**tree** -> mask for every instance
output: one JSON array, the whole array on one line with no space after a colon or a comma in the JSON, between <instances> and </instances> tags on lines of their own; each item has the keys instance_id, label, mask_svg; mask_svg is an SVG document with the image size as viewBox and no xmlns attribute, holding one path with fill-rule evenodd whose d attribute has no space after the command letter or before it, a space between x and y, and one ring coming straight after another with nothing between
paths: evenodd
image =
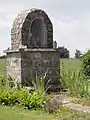
<instances>
[{"instance_id":1,"label":"tree","mask_svg":"<svg viewBox=\"0 0 90 120\"><path fill-rule=\"evenodd\" d=\"M80 58L82 54L80 50L76 49L75 56L75 58Z\"/></svg>"},{"instance_id":2,"label":"tree","mask_svg":"<svg viewBox=\"0 0 90 120\"><path fill-rule=\"evenodd\" d=\"M69 50L67 48L63 47L58 47L57 50L59 51L61 59L62 58L69 58Z\"/></svg>"}]
</instances>

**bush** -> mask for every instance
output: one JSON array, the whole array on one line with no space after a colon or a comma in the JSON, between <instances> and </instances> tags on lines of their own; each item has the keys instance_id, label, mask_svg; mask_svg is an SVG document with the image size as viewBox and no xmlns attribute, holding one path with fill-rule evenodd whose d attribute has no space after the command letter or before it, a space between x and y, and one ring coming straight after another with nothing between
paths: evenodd
<instances>
[{"instance_id":1,"label":"bush","mask_svg":"<svg viewBox=\"0 0 90 120\"><path fill-rule=\"evenodd\" d=\"M45 94L42 93L46 92L44 90L44 83L42 79L39 82L39 78L37 77L38 82L37 80L35 84L33 81L33 85L37 87L36 88L34 92L30 92L23 88L19 87L18 88L18 83L16 87L13 86L15 86L14 84L14 80L9 76L0 76L0 104L3 105L10 105L8 106L16 105L16 104L25 108L32 109L39 109L44 108L44 104L45 102L44 98Z\"/></svg>"},{"instance_id":2,"label":"bush","mask_svg":"<svg viewBox=\"0 0 90 120\"><path fill-rule=\"evenodd\" d=\"M20 90L16 89L7 90L3 90L3 91L4 92L0 91L0 104L4 105L8 105L13 106L11 105L16 105L16 104L28 109L40 109L44 107L44 103L45 103L44 99L44 95L39 93L40 92L34 92L30 93L24 89L21 88Z\"/></svg>"},{"instance_id":3,"label":"bush","mask_svg":"<svg viewBox=\"0 0 90 120\"><path fill-rule=\"evenodd\" d=\"M83 55L81 61L82 59L82 70L85 76L90 78L90 50L89 50Z\"/></svg>"}]
</instances>

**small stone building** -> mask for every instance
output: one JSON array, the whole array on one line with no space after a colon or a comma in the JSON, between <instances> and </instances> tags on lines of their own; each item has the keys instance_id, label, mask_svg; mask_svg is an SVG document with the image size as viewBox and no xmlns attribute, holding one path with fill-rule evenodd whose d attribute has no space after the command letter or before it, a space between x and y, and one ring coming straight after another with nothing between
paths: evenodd
<instances>
[{"instance_id":1,"label":"small stone building","mask_svg":"<svg viewBox=\"0 0 90 120\"><path fill-rule=\"evenodd\" d=\"M45 80L45 85L49 79L50 80L50 84L54 87L58 87L56 86L59 85L59 81L60 65L60 60L58 51L56 49L56 41L54 45L53 44L53 26L48 16L43 10L37 9L29 9L31 10L26 10L21 12L17 17L14 22L11 31L11 49L10 49L6 51L7 55L7 71L7 75L9 75L16 80L14 81L20 83L23 85L26 83L28 76L32 74L35 77L36 74L40 75L44 75L47 70L47 74Z\"/></svg>"}]
</instances>

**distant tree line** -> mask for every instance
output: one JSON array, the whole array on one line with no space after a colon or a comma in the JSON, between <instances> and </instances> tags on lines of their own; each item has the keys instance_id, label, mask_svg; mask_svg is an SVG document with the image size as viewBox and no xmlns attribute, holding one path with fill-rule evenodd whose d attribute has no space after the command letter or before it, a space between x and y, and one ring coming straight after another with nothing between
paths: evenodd
<instances>
[{"instance_id":1,"label":"distant tree line","mask_svg":"<svg viewBox=\"0 0 90 120\"><path fill-rule=\"evenodd\" d=\"M77 49L76 48L75 57L76 58L80 58L82 55L81 51Z\"/></svg>"},{"instance_id":2,"label":"distant tree line","mask_svg":"<svg viewBox=\"0 0 90 120\"><path fill-rule=\"evenodd\" d=\"M69 58L70 57L69 52L69 50L63 46L62 47L58 47L57 50L59 51L60 57L61 58Z\"/></svg>"},{"instance_id":3,"label":"distant tree line","mask_svg":"<svg viewBox=\"0 0 90 120\"><path fill-rule=\"evenodd\" d=\"M59 47L56 49L59 51L60 57L61 58L70 58L70 51L66 48L63 46ZM81 58L82 54L82 52L80 50L76 49L74 56L74 58L78 58L76 59Z\"/></svg>"}]
</instances>

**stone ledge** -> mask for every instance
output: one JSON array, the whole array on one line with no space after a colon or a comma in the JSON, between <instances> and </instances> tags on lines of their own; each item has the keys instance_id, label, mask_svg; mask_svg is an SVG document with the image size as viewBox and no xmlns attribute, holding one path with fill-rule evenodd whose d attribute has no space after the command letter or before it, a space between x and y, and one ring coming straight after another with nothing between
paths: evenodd
<instances>
[{"instance_id":1,"label":"stone ledge","mask_svg":"<svg viewBox=\"0 0 90 120\"><path fill-rule=\"evenodd\" d=\"M40 49L42 48L36 49L28 49L24 48L26 49L20 48L22 49L12 50L4 50L4 53L15 53L23 51L30 52L56 52L56 50L54 49Z\"/></svg>"},{"instance_id":2,"label":"stone ledge","mask_svg":"<svg viewBox=\"0 0 90 120\"><path fill-rule=\"evenodd\" d=\"M36 51L34 52L38 51L42 52L43 51L52 51L53 52L57 50L53 49L50 49L46 48L48 49L41 48L43 49L40 48L36 49L38 48L34 49L24 49L24 51Z\"/></svg>"}]
</instances>

